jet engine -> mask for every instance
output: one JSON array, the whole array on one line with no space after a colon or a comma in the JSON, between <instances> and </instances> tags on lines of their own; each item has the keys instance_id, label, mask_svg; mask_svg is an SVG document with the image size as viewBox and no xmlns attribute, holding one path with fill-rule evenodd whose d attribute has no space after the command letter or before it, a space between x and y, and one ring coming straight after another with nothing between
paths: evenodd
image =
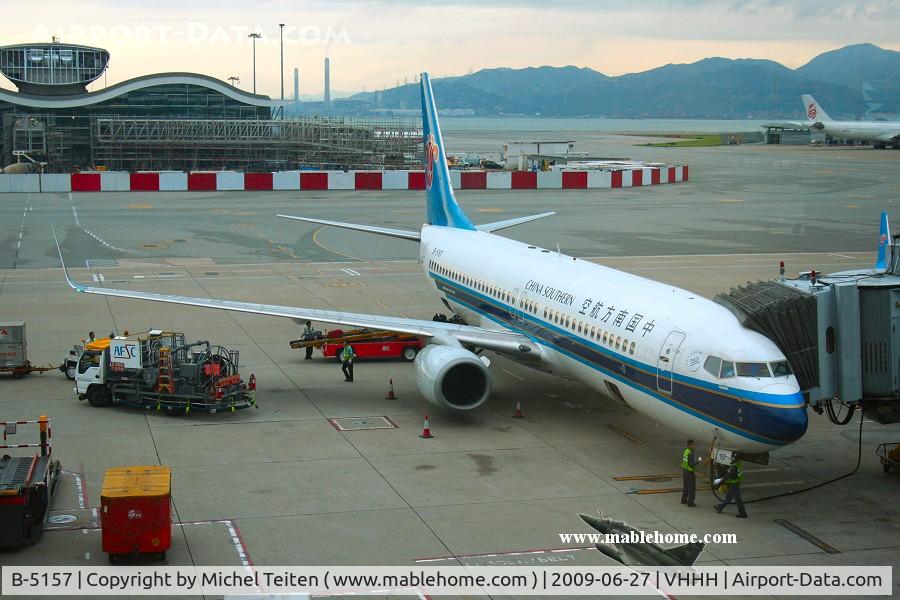
<instances>
[{"instance_id":1,"label":"jet engine","mask_svg":"<svg viewBox=\"0 0 900 600\"><path fill-rule=\"evenodd\" d=\"M461 410L475 409L486 401L490 393L490 377L484 362L472 352L459 347L430 344L418 353L414 362L418 389L429 402L437 406Z\"/></svg>"}]
</instances>

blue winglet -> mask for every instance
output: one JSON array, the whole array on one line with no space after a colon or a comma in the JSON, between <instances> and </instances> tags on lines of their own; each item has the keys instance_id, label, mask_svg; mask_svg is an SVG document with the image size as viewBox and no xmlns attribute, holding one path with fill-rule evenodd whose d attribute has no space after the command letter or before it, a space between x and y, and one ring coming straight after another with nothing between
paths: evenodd
<instances>
[{"instance_id":1,"label":"blue winglet","mask_svg":"<svg viewBox=\"0 0 900 600\"><path fill-rule=\"evenodd\" d=\"M890 233L887 210L883 210L881 214L876 264L875 269L882 272L886 272L888 268L889 252L889 248L892 244Z\"/></svg>"},{"instance_id":2,"label":"blue winglet","mask_svg":"<svg viewBox=\"0 0 900 600\"><path fill-rule=\"evenodd\" d=\"M427 73L421 73L421 89L426 200L427 208L427 219L429 224L472 230L476 229L460 207L453 193L447 159L442 140L430 79Z\"/></svg>"}]
</instances>

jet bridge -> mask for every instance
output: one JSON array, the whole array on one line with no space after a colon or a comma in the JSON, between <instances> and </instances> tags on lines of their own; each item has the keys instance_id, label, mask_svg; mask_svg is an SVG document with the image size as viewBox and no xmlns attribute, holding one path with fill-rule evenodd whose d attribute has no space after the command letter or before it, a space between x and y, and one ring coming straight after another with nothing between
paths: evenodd
<instances>
[{"instance_id":1,"label":"jet bridge","mask_svg":"<svg viewBox=\"0 0 900 600\"><path fill-rule=\"evenodd\" d=\"M730 309L745 326L766 335L782 350L792 367L809 405L819 413L826 412L834 423L847 424L856 408L862 408L867 416L883 424L900 423L900 315L900 253L893 253L885 268L843 272L819 277L815 271L800 274L798 278L749 283L717 296L714 300Z\"/></svg>"}]
</instances>

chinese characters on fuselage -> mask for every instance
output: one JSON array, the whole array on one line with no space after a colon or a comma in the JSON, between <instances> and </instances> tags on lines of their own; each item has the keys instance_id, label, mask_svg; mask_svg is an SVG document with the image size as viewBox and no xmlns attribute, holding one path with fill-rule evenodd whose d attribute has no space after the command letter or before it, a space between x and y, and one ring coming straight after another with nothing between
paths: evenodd
<instances>
[{"instance_id":1,"label":"chinese characters on fuselage","mask_svg":"<svg viewBox=\"0 0 900 600\"><path fill-rule=\"evenodd\" d=\"M655 328L655 320L646 318L642 313L632 312L629 308L606 305L603 301L586 298L581 302L581 308L578 313L591 319L632 333L639 329L643 338ZM525 290L567 306L574 306L576 296L552 286L547 286L534 280L528 280L524 286Z\"/></svg>"}]
</instances>

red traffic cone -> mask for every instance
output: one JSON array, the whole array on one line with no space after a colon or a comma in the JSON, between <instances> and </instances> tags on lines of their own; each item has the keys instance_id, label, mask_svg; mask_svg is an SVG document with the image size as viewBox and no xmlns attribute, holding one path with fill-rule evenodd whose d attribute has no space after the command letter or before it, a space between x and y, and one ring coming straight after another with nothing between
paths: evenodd
<instances>
[{"instance_id":1,"label":"red traffic cone","mask_svg":"<svg viewBox=\"0 0 900 600\"><path fill-rule=\"evenodd\" d=\"M393 386L392 377L389 381L389 390L385 397L385 399L392 400L394 400L398 398L395 394Z\"/></svg>"},{"instance_id":2,"label":"red traffic cone","mask_svg":"<svg viewBox=\"0 0 900 600\"><path fill-rule=\"evenodd\" d=\"M424 421L423 433L419 436L424 439L430 439L434 437L430 431L430 427L429 418L426 414Z\"/></svg>"},{"instance_id":3,"label":"red traffic cone","mask_svg":"<svg viewBox=\"0 0 900 600\"><path fill-rule=\"evenodd\" d=\"M515 410L513 417L519 419L523 418L523 415L521 407L521 402L517 399Z\"/></svg>"}]
</instances>

